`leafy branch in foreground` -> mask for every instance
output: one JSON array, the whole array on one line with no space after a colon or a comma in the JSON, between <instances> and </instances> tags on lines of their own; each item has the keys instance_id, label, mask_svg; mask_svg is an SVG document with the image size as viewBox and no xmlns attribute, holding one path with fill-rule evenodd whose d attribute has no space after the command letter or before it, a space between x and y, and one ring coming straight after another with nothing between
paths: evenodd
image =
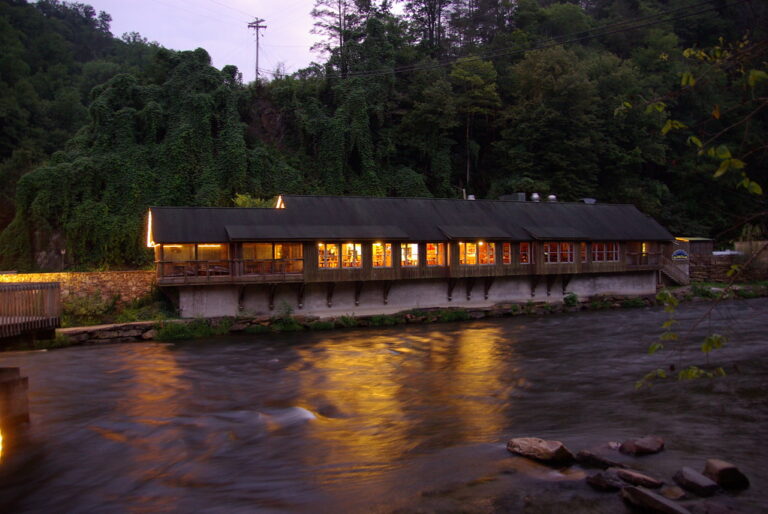
<instances>
[{"instance_id":1,"label":"leafy branch in foreground","mask_svg":"<svg viewBox=\"0 0 768 514\"><path fill-rule=\"evenodd\" d=\"M672 329L679 322L674 316L679 305L679 300L669 291L665 289L657 293L656 300L663 305L664 311L668 314L668 318L661 325L664 330L657 340L649 345L648 351L651 355L665 349L667 344L675 344L668 349L679 354L682 349L680 334ZM678 380L688 380L700 378L713 378L727 375L722 367L707 369L694 365L683 367L678 359L677 367L674 363L669 366L669 373L664 368L658 368L644 375L635 385L637 390L650 385L655 379L666 379L676 375ZM707 336L701 346L701 351L705 354L707 367L709 365L709 353L724 346L727 341L726 337L720 334L714 333ZM679 368L676 374L673 372Z\"/></svg>"}]
</instances>

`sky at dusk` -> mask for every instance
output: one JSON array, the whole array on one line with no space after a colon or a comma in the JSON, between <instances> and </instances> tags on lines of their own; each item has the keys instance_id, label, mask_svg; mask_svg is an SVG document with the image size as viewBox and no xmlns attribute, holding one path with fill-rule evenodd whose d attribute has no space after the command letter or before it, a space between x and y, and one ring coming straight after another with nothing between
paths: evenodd
<instances>
[{"instance_id":1,"label":"sky at dusk","mask_svg":"<svg viewBox=\"0 0 768 514\"><path fill-rule=\"evenodd\" d=\"M310 51L310 47L322 37L310 33L313 27L313 18L309 15L315 0L78 0L93 6L96 11L105 11L112 16L111 31L117 38L127 32L139 32L142 36L167 48L177 50L192 50L199 47L206 49L211 56L214 66L220 69L227 64L236 65L243 75L244 82L253 81L255 74L255 32L246 25L256 17L263 18L267 27L261 33L259 68L272 73L281 62L287 74L305 67L312 61L322 62L322 57Z\"/></svg>"}]
</instances>

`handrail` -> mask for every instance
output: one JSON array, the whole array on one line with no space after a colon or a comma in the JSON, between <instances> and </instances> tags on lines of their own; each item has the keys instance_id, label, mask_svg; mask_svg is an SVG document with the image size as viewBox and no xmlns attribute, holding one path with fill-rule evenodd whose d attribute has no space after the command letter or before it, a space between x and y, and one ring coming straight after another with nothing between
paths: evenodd
<instances>
[{"instance_id":1,"label":"handrail","mask_svg":"<svg viewBox=\"0 0 768 514\"><path fill-rule=\"evenodd\" d=\"M26 332L57 328L60 324L61 309L60 294L60 286L59 282L45 283L29 282L27 283L6 283L0 284L0 338L16 336Z\"/></svg>"}]
</instances>

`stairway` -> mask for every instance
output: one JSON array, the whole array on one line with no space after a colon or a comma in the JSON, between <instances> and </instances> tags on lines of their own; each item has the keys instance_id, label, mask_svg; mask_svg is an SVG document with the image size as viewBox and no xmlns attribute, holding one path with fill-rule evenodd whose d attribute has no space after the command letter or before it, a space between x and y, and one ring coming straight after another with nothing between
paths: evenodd
<instances>
[{"instance_id":1,"label":"stairway","mask_svg":"<svg viewBox=\"0 0 768 514\"><path fill-rule=\"evenodd\" d=\"M666 257L662 257L662 267L660 271L667 277L675 283L679 285L690 285L690 278L688 274Z\"/></svg>"}]
</instances>

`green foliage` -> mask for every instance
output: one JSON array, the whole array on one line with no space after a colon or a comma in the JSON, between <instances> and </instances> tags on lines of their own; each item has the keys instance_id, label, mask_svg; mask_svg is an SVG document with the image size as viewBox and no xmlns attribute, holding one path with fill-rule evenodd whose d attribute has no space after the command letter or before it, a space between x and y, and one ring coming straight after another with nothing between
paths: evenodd
<instances>
[{"instance_id":1,"label":"green foliage","mask_svg":"<svg viewBox=\"0 0 768 514\"><path fill-rule=\"evenodd\" d=\"M718 234L762 207L760 197L768 176L764 161L768 128L764 114L768 72L762 47L768 25L765 5L740 5L687 18L684 23L650 24L564 45L538 48L536 42L556 37L563 41L603 26L626 22L662 10L686 8L679 0L605 3L505 2L472 3L409 1L405 15L395 14L388 3L322 1L316 18L324 35L325 63L244 86L235 67L213 68L205 49L175 53L132 33L116 39L109 33L109 16L80 3L0 1L0 120L0 269L30 270L43 263L34 259L53 250L50 241L65 241L68 268L146 267L153 255L141 245L147 207L154 205L227 206L269 206L260 201L282 193L457 197L464 187L485 198L517 191L556 193L563 201L594 196L601 201L632 202L675 232ZM342 19L328 15L343 7Z\"/></svg>"},{"instance_id":2,"label":"green foliage","mask_svg":"<svg viewBox=\"0 0 768 514\"><path fill-rule=\"evenodd\" d=\"M595 297L590 300L588 305L591 310L602 310L611 308L612 304L610 300L606 298L600 297Z\"/></svg>"},{"instance_id":3,"label":"green foliage","mask_svg":"<svg viewBox=\"0 0 768 514\"><path fill-rule=\"evenodd\" d=\"M56 334L54 339L39 340L35 340L32 345L33 349L38 350L48 350L53 349L64 348L73 345L72 341L64 334Z\"/></svg>"},{"instance_id":4,"label":"green foliage","mask_svg":"<svg viewBox=\"0 0 768 514\"><path fill-rule=\"evenodd\" d=\"M309 329L315 331L330 330L335 327L334 323L330 321L322 321L318 320L318 321L311 322L308 326Z\"/></svg>"},{"instance_id":5,"label":"green foliage","mask_svg":"<svg viewBox=\"0 0 768 514\"><path fill-rule=\"evenodd\" d=\"M156 332L155 339L159 341L188 340L211 337L228 333L232 322L228 320L215 320L198 318L190 321L161 321L156 326Z\"/></svg>"},{"instance_id":6,"label":"green foliage","mask_svg":"<svg viewBox=\"0 0 768 514\"><path fill-rule=\"evenodd\" d=\"M376 327L397 325L400 321L397 317L388 315L373 315L370 319L370 325Z\"/></svg>"},{"instance_id":7,"label":"green foliage","mask_svg":"<svg viewBox=\"0 0 768 514\"><path fill-rule=\"evenodd\" d=\"M101 293L98 292L82 296L71 296L62 302L62 327L83 326L105 323L105 316L115 313L117 297L106 298L102 297Z\"/></svg>"},{"instance_id":8,"label":"green foliage","mask_svg":"<svg viewBox=\"0 0 768 514\"><path fill-rule=\"evenodd\" d=\"M343 315L335 320L335 324L340 327L345 328L353 328L359 325L358 319L353 316L347 315Z\"/></svg>"},{"instance_id":9,"label":"green foliage","mask_svg":"<svg viewBox=\"0 0 768 514\"><path fill-rule=\"evenodd\" d=\"M264 325L258 324L254 324L244 328L244 332L248 334L260 334L270 332L270 327Z\"/></svg>"},{"instance_id":10,"label":"green foliage","mask_svg":"<svg viewBox=\"0 0 768 514\"><path fill-rule=\"evenodd\" d=\"M712 299L716 298L719 296L708 287L700 284L692 284L691 289L692 294L697 297Z\"/></svg>"},{"instance_id":11,"label":"green foliage","mask_svg":"<svg viewBox=\"0 0 768 514\"><path fill-rule=\"evenodd\" d=\"M293 317L281 317L272 320L270 327L273 331L280 332L287 332L300 331L304 330L304 326L300 323Z\"/></svg>"},{"instance_id":12,"label":"green foliage","mask_svg":"<svg viewBox=\"0 0 768 514\"><path fill-rule=\"evenodd\" d=\"M120 309L116 317L115 321L119 323L152 320L157 321L175 317L176 315L175 309L168 299L156 288L152 293L132 301Z\"/></svg>"},{"instance_id":13,"label":"green foliage","mask_svg":"<svg viewBox=\"0 0 768 514\"><path fill-rule=\"evenodd\" d=\"M468 311L464 309L442 309L434 312L436 319L441 322L446 322L465 321L471 319Z\"/></svg>"},{"instance_id":14,"label":"green foliage","mask_svg":"<svg viewBox=\"0 0 768 514\"><path fill-rule=\"evenodd\" d=\"M571 292L567 292L565 296L563 298L563 303L568 307L572 307L577 306L579 302L578 297L575 293Z\"/></svg>"},{"instance_id":15,"label":"green foliage","mask_svg":"<svg viewBox=\"0 0 768 514\"><path fill-rule=\"evenodd\" d=\"M636 308L643 307L646 305L644 300L641 298L629 298L621 301L622 308Z\"/></svg>"}]
</instances>

